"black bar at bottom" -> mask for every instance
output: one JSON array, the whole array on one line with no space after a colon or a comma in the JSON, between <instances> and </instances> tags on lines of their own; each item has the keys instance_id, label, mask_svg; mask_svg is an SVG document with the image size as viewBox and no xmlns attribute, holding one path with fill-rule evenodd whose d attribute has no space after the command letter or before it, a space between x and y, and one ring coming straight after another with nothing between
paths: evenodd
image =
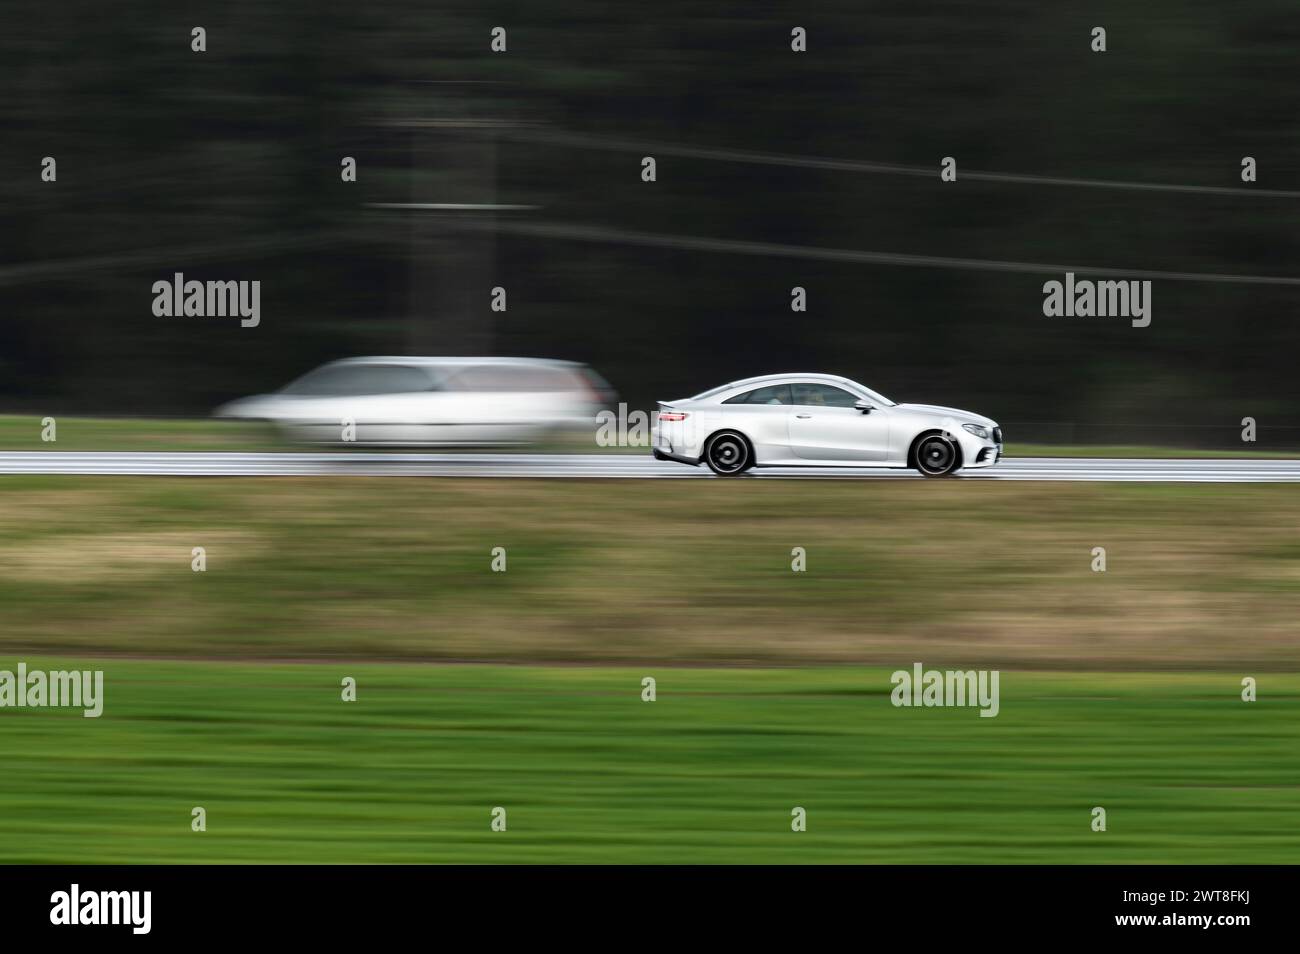
<instances>
[{"instance_id":1,"label":"black bar at bottom","mask_svg":"<svg viewBox=\"0 0 1300 954\"><path fill-rule=\"evenodd\" d=\"M1230 943L1245 932L1278 931L1290 920L1295 869L1287 867L639 867L243 867L113 867L12 866L0 869L0 920L6 941L38 935L42 940L202 942L277 939L330 944L403 935L461 945L519 935L534 943L548 939L645 940L672 945L714 934L727 939L830 941L830 930L861 939L924 937L979 940L1107 935L1185 938L1195 935Z\"/></svg>"}]
</instances>

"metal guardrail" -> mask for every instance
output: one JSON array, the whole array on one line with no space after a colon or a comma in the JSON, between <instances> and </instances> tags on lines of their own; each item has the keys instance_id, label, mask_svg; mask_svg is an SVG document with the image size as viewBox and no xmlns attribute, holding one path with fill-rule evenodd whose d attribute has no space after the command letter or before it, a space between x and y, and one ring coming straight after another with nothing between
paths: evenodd
<instances>
[{"instance_id":1,"label":"metal guardrail","mask_svg":"<svg viewBox=\"0 0 1300 954\"><path fill-rule=\"evenodd\" d=\"M1173 447L1231 451L1280 451L1300 449L1300 424L1276 424L1256 423L1254 442L1242 440L1243 426L1238 423L1222 424L1152 424L1000 421L1008 443L1099 446L1130 445Z\"/></svg>"}]
</instances>

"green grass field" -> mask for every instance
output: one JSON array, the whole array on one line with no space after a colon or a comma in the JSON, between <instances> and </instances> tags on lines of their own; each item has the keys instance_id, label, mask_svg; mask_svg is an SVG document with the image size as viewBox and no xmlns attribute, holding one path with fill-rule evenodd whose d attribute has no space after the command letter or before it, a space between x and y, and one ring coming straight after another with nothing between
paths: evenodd
<instances>
[{"instance_id":1,"label":"green grass field","mask_svg":"<svg viewBox=\"0 0 1300 954\"><path fill-rule=\"evenodd\" d=\"M1002 673L1000 715L981 719L975 709L906 709L890 705L888 669L754 670L339 664L269 665L58 659L43 664L105 669L105 711L97 721L66 709L0 709L0 862L510 862L1294 863L1300 860L1300 676L1261 676L1259 702L1242 703L1237 676ZM342 677L357 678L357 702L340 701ZM656 677L658 701L641 702L641 679ZM1107 809L1107 832L1090 830L1093 806ZM207 811L207 832L190 831L192 807ZM807 832L791 832L793 807L807 809ZM490 831L491 810L506 808L507 831Z\"/></svg>"},{"instance_id":2,"label":"green grass field","mask_svg":"<svg viewBox=\"0 0 1300 954\"><path fill-rule=\"evenodd\" d=\"M0 451L158 451L244 451L277 449L273 433L264 426L216 420L101 418L55 416L54 441L42 441L42 415L0 415Z\"/></svg>"}]
</instances>

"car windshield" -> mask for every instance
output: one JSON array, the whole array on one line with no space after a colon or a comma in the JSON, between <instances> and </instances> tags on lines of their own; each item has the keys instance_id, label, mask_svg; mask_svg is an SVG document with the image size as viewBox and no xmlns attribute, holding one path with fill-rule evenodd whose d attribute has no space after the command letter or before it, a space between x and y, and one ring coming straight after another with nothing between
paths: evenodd
<instances>
[{"instance_id":1,"label":"car windshield","mask_svg":"<svg viewBox=\"0 0 1300 954\"><path fill-rule=\"evenodd\" d=\"M868 397L869 400L876 402L881 406L888 407L896 406L896 402L894 402L883 395L853 381L854 386Z\"/></svg>"}]
</instances>

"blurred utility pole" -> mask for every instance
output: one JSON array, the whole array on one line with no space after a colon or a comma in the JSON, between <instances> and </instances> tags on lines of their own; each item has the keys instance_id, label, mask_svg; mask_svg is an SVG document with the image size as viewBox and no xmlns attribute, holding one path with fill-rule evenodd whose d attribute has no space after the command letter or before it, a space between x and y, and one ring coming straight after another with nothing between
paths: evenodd
<instances>
[{"instance_id":1,"label":"blurred utility pole","mask_svg":"<svg viewBox=\"0 0 1300 954\"><path fill-rule=\"evenodd\" d=\"M415 118L395 123L405 129L409 138L409 281L407 349L410 354L439 355L493 354L495 313L490 309L492 287L507 284L497 270L496 239L491 228L462 229L458 226L467 217L492 221L500 210L520 208L497 204L498 130L519 124L508 117L484 115L502 112L491 100L468 91L494 85L489 82L443 81L428 84L440 89L430 108L439 118Z\"/></svg>"},{"instance_id":2,"label":"blurred utility pole","mask_svg":"<svg viewBox=\"0 0 1300 954\"><path fill-rule=\"evenodd\" d=\"M491 130L458 123L411 128L411 203L440 202L489 207L482 211L414 210L410 216L409 311L407 345L411 354L440 355L492 354L494 313L490 309L490 289L497 284L495 237L490 230L471 232L457 229L457 220L464 215L491 216L496 199L496 140Z\"/></svg>"}]
</instances>

